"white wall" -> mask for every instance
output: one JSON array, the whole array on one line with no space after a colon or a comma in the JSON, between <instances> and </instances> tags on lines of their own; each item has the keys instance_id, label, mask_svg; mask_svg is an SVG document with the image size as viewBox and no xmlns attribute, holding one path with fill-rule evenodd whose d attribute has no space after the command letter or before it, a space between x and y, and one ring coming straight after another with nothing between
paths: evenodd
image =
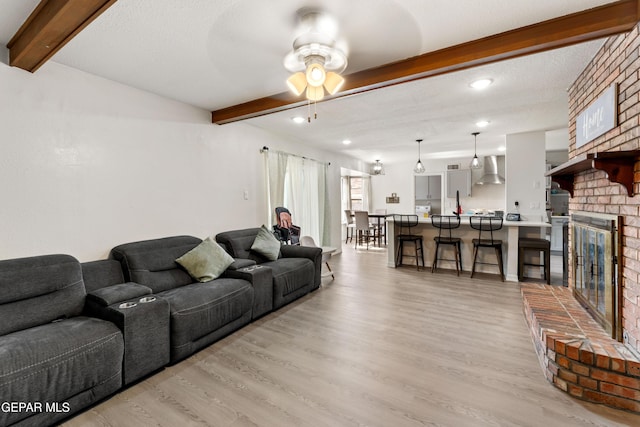
<instances>
[{"instance_id":1,"label":"white wall","mask_svg":"<svg viewBox=\"0 0 640 427\"><path fill-rule=\"evenodd\" d=\"M0 63L0 236L0 259L55 253L68 253L83 261L105 258L112 247L120 243L187 233L203 238L224 230L258 226L266 219L262 159L259 150L263 145L331 162L329 182L332 230L332 244L340 246L340 167L363 168L361 162L306 147L299 141L287 141L244 123L217 126L211 123L209 112L49 62L34 74ZM249 193L248 201L243 198L245 190Z\"/></svg>"},{"instance_id":2,"label":"white wall","mask_svg":"<svg viewBox=\"0 0 640 427\"><path fill-rule=\"evenodd\" d=\"M525 133L506 135L506 173L508 177L506 184L507 194L507 209L510 213L515 211L515 201L519 201L519 211L525 217L538 220L546 216L545 189L545 179L544 175L546 166L545 155L545 132L530 132Z\"/></svg>"}]
</instances>

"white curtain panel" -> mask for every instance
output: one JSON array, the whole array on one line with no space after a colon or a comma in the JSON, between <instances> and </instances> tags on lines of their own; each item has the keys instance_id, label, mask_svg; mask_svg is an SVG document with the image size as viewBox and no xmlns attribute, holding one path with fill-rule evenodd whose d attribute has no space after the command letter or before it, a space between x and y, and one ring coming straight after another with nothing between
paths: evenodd
<instances>
[{"instance_id":1,"label":"white curtain panel","mask_svg":"<svg viewBox=\"0 0 640 427\"><path fill-rule=\"evenodd\" d=\"M320 224L323 219L324 209L324 198L320 190L319 180L320 166L317 162L311 161L305 161L303 168L303 177L304 187L308 191L302 191L303 210L305 214L304 222L305 224L305 234L313 237L315 242L321 242Z\"/></svg>"},{"instance_id":2,"label":"white curtain panel","mask_svg":"<svg viewBox=\"0 0 640 427\"><path fill-rule=\"evenodd\" d=\"M328 164L319 164L318 182L319 200L322 200L322 205L319 210L322 214L319 221L320 229L320 234L322 238L320 245L323 246L330 246L331 242L331 212L329 200L328 187L327 181L328 177Z\"/></svg>"},{"instance_id":3,"label":"white curtain panel","mask_svg":"<svg viewBox=\"0 0 640 427\"><path fill-rule=\"evenodd\" d=\"M301 235L308 235L306 226L307 224L307 214L305 211L304 195L306 186L304 180L304 159L292 156L288 156L287 161L287 167L284 184L285 192L284 204L282 206L286 207L291 213L293 223L301 228Z\"/></svg>"},{"instance_id":4,"label":"white curtain panel","mask_svg":"<svg viewBox=\"0 0 640 427\"><path fill-rule=\"evenodd\" d=\"M263 151L266 165L266 177L268 196L268 203L267 222L265 225L269 226L278 223L275 214L275 207L284 206L285 192L285 177L288 157L285 153L273 152Z\"/></svg>"},{"instance_id":5,"label":"white curtain panel","mask_svg":"<svg viewBox=\"0 0 640 427\"><path fill-rule=\"evenodd\" d=\"M347 220L345 210L350 210L351 206L350 201L351 201L350 190L350 178L345 176L346 177L341 177L341 224L347 224Z\"/></svg>"},{"instance_id":6,"label":"white curtain panel","mask_svg":"<svg viewBox=\"0 0 640 427\"><path fill-rule=\"evenodd\" d=\"M275 208L280 206L285 207L291 212L293 223L301 228L301 234L310 236L322 245L328 244L330 238L329 222L330 214L326 187L327 173L327 165L313 160L278 152L265 151L267 158L268 201L270 224L276 224Z\"/></svg>"},{"instance_id":7,"label":"white curtain panel","mask_svg":"<svg viewBox=\"0 0 640 427\"><path fill-rule=\"evenodd\" d=\"M369 212L370 212L371 188L371 180L369 176L362 176L362 192L363 210Z\"/></svg>"}]
</instances>

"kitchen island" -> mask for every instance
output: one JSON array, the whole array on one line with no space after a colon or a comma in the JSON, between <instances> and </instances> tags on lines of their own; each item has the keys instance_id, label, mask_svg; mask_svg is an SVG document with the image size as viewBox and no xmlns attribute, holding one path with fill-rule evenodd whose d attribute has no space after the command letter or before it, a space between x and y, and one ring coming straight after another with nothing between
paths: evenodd
<instances>
[{"instance_id":1,"label":"kitchen island","mask_svg":"<svg viewBox=\"0 0 640 427\"><path fill-rule=\"evenodd\" d=\"M518 238L523 237L545 237L547 228L552 225L539 217L535 219L527 219L519 221L503 221L503 229L494 232L494 238L504 241L503 252L503 257L505 276L506 281L518 281ZM469 222L470 215L462 214L459 228L452 230L453 237L458 237L462 239L462 269L470 273L473 260L473 248L472 239L478 238L478 230L472 229ZM438 229L432 226L431 218L418 217L418 226L412 228L412 234L418 234L423 236L424 246L425 268L430 270L434 255L435 247L434 237L438 235ZM397 231L392 216L387 218L388 246L388 266L395 268L396 236ZM481 249L478 255L478 262L497 264L497 260L494 251ZM490 273L499 274L498 267L484 264L477 264L476 271ZM447 246L441 247L440 257L454 259L453 249ZM446 268L455 269L455 262L439 260L438 268Z\"/></svg>"}]
</instances>

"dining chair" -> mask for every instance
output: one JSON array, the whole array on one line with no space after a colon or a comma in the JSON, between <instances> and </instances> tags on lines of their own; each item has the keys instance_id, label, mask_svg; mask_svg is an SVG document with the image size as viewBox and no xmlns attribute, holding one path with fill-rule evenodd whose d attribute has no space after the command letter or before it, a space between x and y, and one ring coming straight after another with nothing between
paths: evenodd
<instances>
[{"instance_id":1,"label":"dining chair","mask_svg":"<svg viewBox=\"0 0 640 427\"><path fill-rule=\"evenodd\" d=\"M367 250L368 250L369 242L372 239L375 243L376 236L375 232L376 228L370 224L369 220L369 216L368 212L364 211L355 211L355 221L356 241L354 247L357 247L358 244L361 244L363 239L367 240L366 241Z\"/></svg>"},{"instance_id":2,"label":"dining chair","mask_svg":"<svg viewBox=\"0 0 640 427\"><path fill-rule=\"evenodd\" d=\"M375 225L377 229L376 231L378 239L380 245L383 238L386 246L386 218L378 218ZM373 214L382 215L387 215L387 209L375 209Z\"/></svg>"},{"instance_id":3,"label":"dining chair","mask_svg":"<svg viewBox=\"0 0 640 427\"><path fill-rule=\"evenodd\" d=\"M346 228L346 234L345 245L349 240L349 239L353 240L353 236L355 231L355 225L352 212L351 210L344 210L347 221Z\"/></svg>"}]
</instances>

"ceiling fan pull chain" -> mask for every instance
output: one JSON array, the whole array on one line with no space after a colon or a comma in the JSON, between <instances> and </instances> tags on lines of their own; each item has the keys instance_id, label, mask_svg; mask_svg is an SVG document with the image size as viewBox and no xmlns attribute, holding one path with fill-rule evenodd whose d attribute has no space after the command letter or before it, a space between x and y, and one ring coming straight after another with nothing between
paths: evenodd
<instances>
[{"instance_id":1,"label":"ceiling fan pull chain","mask_svg":"<svg viewBox=\"0 0 640 427\"><path fill-rule=\"evenodd\" d=\"M308 123L311 123L311 113L310 104L311 102L308 98L307 102L308 106Z\"/></svg>"},{"instance_id":2,"label":"ceiling fan pull chain","mask_svg":"<svg viewBox=\"0 0 640 427\"><path fill-rule=\"evenodd\" d=\"M314 100L314 119L317 119L317 101Z\"/></svg>"}]
</instances>

